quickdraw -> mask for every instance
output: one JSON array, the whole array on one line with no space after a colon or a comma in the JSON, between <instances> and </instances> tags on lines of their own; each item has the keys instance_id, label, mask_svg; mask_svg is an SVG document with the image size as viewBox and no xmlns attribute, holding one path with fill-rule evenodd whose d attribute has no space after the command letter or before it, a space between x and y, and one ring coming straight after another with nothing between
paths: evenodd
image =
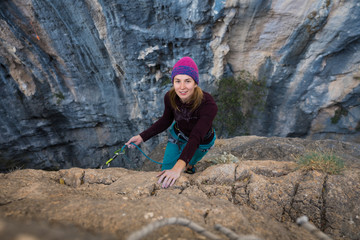
<instances>
[{"instance_id":1,"label":"quickdraw","mask_svg":"<svg viewBox=\"0 0 360 240\"><path fill-rule=\"evenodd\" d=\"M112 162L117 156L125 154L125 149L126 145L125 144L122 148L115 151L113 156L107 161L106 160L105 164L99 166L101 167L98 168L103 169L109 167L110 167L111 160ZM153 162L159 164L163 164L160 162L156 162L158 161L153 160L144 153L139 146L134 143L130 143L133 145L148 159Z\"/></svg>"}]
</instances>

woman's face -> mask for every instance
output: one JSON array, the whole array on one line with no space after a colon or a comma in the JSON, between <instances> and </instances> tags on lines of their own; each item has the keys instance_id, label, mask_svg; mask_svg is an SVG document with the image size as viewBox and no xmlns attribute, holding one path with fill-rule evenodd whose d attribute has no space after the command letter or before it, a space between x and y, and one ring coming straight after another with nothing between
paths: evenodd
<instances>
[{"instance_id":1,"label":"woman's face","mask_svg":"<svg viewBox=\"0 0 360 240\"><path fill-rule=\"evenodd\" d=\"M187 75L183 74L179 74L174 77L173 85L176 93L179 97L182 102L187 102L190 98L194 92L194 91L197 86L197 85L193 79L193 78Z\"/></svg>"}]
</instances>

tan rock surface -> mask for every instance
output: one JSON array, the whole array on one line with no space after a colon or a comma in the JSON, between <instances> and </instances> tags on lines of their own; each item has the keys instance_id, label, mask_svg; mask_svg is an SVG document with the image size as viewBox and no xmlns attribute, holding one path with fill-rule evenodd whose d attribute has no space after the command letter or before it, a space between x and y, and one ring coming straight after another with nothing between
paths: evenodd
<instances>
[{"instance_id":1,"label":"tan rock surface","mask_svg":"<svg viewBox=\"0 0 360 240\"><path fill-rule=\"evenodd\" d=\"M214 229L214 224L219 224L230 229L239 234L251 234L263 239L315 239L310 233L295 224L297 218L305 214L316 226L334 239L358 239L360 235L360 169L355 159L357 146L349 143L292 139L247 137L239 137L234 139L220 140L198 167L198 172L193 175L183 174L173 187L161 190L155 171L133 171L121 168L95 169L72 168L54 172L26 169L0 175L0 239L16 239L22 236L29 236L33 239L60 239L72 238L81 239L126 239L130 234L155 221L172 217L187 218L226 240L226 237ZM305 171L300 169L290 156L293 152L302 151L316 147L325 148L330 144L335 151L349 157L344 161L352 166L345 169L341 175L330 175L316 171ZM150 234L146 239L205 239L205 237L183 226L166 226ZM214 164L223 154L223 150L229 151L226 156L232 156L239 161L225 164ZM271 159L261 159L267 152L272 152ZM244 155L251 159L257 156L260 160L247 160ZM159 155L163 147L159 146L157 150Z\"/></svg>"}]
</instances>

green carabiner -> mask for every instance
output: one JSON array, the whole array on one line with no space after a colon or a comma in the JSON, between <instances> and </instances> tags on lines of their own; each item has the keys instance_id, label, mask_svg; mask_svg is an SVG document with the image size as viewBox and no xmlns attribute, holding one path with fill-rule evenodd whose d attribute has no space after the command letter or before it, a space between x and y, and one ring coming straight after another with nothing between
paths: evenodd
<instances>
[{"instance_id":1,"label":"green carabiner","mask_svg":"<svg viewBox=\"0 0 360 240\"><path fill-rule=\"evenodd\" d=\"M122 148L115 151L113 156L107 161L106 162L103 166L102 164L100 168L103 169L104 165L105 166L109 167L110 166L110 162L114 160L117 156L121 154L125 154L125 146L126 146L125 144Z\"/></svg>"}]
</instances>

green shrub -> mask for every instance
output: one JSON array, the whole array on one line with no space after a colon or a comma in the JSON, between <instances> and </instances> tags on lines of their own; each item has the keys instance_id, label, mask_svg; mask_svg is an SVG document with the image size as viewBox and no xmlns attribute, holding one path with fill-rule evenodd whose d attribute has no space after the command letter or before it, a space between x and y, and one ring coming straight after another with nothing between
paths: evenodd
<instances>
[{"instance_id":1,"label":"green shrub","mask_svg":"<svg viewBox=\"0 0 360 240\"><path fill-rule=\"evenodd\" d=\"M342 116L347 116L348 114L348 110L343 107L340 105L338 109L336 110L334 115L331 119L331 123L334 124L338 123Z\"/></svg>"},{"instance_id":2,"label":"green shrub","mask_svg":"<svg viewBox=\"0 0 360 240\"><path fill-rule=\"evenodd\" d=\"M56 92L58 93L54 93L55 98L57 99L56 102L58 104L60 104L65 98L62 92Z\"/></svg>"},{"instance_id":3,"label":"green shrub","mask_svg":"<svg viewBox=\"0 0 360 240\"><path fill-rule=\"evenodd\" d=\"M160 79L160 87L163 87L172 83L172 82L171 78L167 77L164 77Z\"/></svg>"},{"instance_id":4,"label":"green shrub","mask_svg":"<svg viewBox=\"0 0 360 240\"><path fill-rule=\"evenodd\" d=\"M241 71L238 77L227 77L223 78L218 82L217 91L213 94L218 106L218 112L214 121L214 125L217 131L218 136L225 136L248 135L248 126L249 120L253 119L255 110L262 110L264 105L264 100L266 89L265 81L258 80L247 71Z\"/></svg>"},{"instance_id":5,"label":"green shrub","mask_svg":"<svg viewBox=\"0 0 360 240\"><path fill-rule=\"evenodd\" d=\"M360 120L357 124L356 128L355 129L356 131L360 131Z\"/></svg>"},{"instance_id":6,"label":"green shrub","mask_svg":"<svg viewBox=\"0 0 360 240\"><path fill-rule=\"evenodd\" d=\"M330 152L329 152L310 151L305 154L304 155L299 157L298 162L299 167L306 170L316 170L324 172L330 174L340 174L343 169L344 169L345 165L342 159L338 156Z\"/></svg>"}]
</instances>

